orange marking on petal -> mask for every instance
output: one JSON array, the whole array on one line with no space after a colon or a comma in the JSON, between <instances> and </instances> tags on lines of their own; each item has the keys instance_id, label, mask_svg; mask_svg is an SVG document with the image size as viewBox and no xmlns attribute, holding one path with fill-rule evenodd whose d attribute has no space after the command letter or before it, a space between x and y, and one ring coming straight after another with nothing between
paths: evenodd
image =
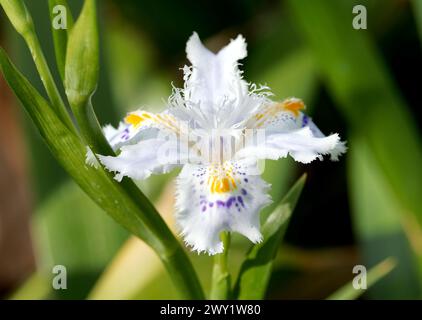
<instances>
[{"instance_id":1,"label":"orange marking on petal","mask_svg":"<svg viewBox=\"0 0 422 320\"><path fill-rule=\"evenodd\" d=\"M283 100L282 106L283 104L284 109L292 112L296 117L299 116L299 111L305 109L305 106L302 100L296 99L289 99L284 101Z\"/></svg>"}]
</instances>

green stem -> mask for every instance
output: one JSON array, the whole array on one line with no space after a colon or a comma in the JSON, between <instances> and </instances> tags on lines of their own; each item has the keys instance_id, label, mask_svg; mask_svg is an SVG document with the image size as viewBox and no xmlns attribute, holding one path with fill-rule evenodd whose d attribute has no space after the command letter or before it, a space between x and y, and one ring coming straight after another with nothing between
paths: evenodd
<instances>
[{"instance_id":1,"label":"green stem","mask_svg":"<svg viewBox=\"0 0 422 320\"><path fill-rule=\"evenodd\" d=\"M223 253L216 255L214 259L214 264L212 278L212 284L210 296L210 299L215 300L225 300L230 298L231 288L231 277L228 268L228 254L230 243L230 232L222 232L220 236L224 246L224 250Z\"/></svg>"},{"instance_id":2,"label":"green stem","mask_svg":"<svg viewBox=\"0 0 422 320\"><path fill-rule=\"evenodd\" d=\"M89 98L81 103L81 106L72 106L72 110L75 117L81 133L86 143L94 153L104 155L116 156L113 150L106 139L103 133L100 125L92 105L91 98Z\"/></svg>"},{"instance_id":3,"label":"green stem","mask_svg":"<svg viewBox=\"0 0 422 320\"><path fill-rule=\"evenodd\" d=\"M30 50L33 60L35 64L52 106L59 117L68 128L74 133L76 132L75 128L72 122L66 107L64 103L57 87L55 83L52 75L41 48L38 38L35 33L31 28L28 32L22 34Z\"/></svg>"}]
</instances>

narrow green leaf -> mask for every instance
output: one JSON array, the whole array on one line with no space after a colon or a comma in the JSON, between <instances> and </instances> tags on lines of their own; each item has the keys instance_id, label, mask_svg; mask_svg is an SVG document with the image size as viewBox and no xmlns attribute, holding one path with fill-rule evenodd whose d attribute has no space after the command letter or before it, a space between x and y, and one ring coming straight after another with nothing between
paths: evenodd
<instances>
[{"instance_id":1,"label":"narrow green leaf","mask_svg":"<svg viewBox=\"0 0 422 320\"><path fill-rule=\"evenodd\" d=\"M246 259L242 265L239 274L234 290L234 297L241 299L263 299L265 295L270 278L273 262L282 238L287 227L289 219L292 213L306 181L306 175L303 175L290 190L281 202L279 206L270 214L262 228L264 241L252 247L248 254Z\"/></svg>"},{"instance_id":2,"label":"narrow green leaf","mask_svg":"<svg viewBox=\"0 0 422 320\"><path fill-rule=\"evenodd\" d=\"M17 31L24 39L30 51L40 77L45 89L54 109L58 114L60 119L64 122L68 129L75 131L75 129L54 80L40 45L38 37L37 37L31 16L25 5L24 1L20 0L1 0L0 4L2 5L11 22Z\"/></svg>"},{"instance_id":3,"label":"narrow green leaf","mask_svg":"<svg viewBox=\"0 0 422 320\"><path fill-rule=\"evenodd\" d=\"M117 183L112 176L101 168L97 170L85 163L86 148L82 141L63 124L45 100L17 70L11 63L4 51L0 48L0 62L1 70L6 80L29 114L52 153L60 163L86 193L114 219L132 233L136 235L150 245L160 257L180 292L186 298L202 299L204 296L195 272L184 251L167 226L150 202L130 180L124 179L121 183Z\"/></svg>"},{"instance_id":4,"label":"narrow green leaf","mask_svg":"<svg viewBox=\"0 0 422 320\"><path fill-rule=\"evenodd\" d=\"M384 260L369 270L366 281L367 288L369 288L380 280L392 271L396 265L397 261L391 257ZM365 290L359 289L355 289L353 286L353 280L339 289L327 298L327 300L351 300L356 299L365 292Z\"/></svg>"},{"instance_id":5,"label":"narrow green leaf","mask_svg":"<svg viewBox=\"0 0 422 320\"><path fill-rule=\"evenodd\" d=\"M67 0L49 0L49 9L52 33L54 45L56 61L57 66L62 82L65 78L65 64L67 45L68 37L71 30L73 26L73 19L71 11L67 2Z\"/></svg>"}]
</instances>

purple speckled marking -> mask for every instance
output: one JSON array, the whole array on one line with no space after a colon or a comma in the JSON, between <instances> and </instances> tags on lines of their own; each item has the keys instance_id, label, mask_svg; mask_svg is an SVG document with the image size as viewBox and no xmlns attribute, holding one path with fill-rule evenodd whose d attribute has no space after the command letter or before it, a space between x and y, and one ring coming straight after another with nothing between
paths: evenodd
<instances>
[{"instance_id":1,"label":"purple speckled marking","mask_svg":"<svg viewBox=\"0 0 422 320\"><path fill-rule=\"evenodd\" d=\"M247 184L249 180L246 178L244 178L244 180Z\"/></svg>"},{"instance_id":2,"label":"purple speckled marking","mask_svg":"<svg viewBox=\"0 0 422 320\"><path fill-rule=\"evenodd\" d=\"M237 197L238 202L243 206L241 207L245 207L243 200L244 199L240 196Z\"/></svg>"},{"instance_id":3,"label":"purple speckled marking","mask_svg":"<svg viewBox=\"0 0 422 320\"><path fill-rule=\"evenodd\" d=\"M214 205L213 201L212 203L211 201L209 204L209 207L213 207Z\"/></svg>"},{"instance_id":4,"label":"purple speckled marking","mask_svg":"<svg viewBox=\"0 0 422 320\"><path fill-rule=\"evenodd\" d=\"M129 130L127 127L123 132L122 136L121 134L121 139L128 140L129 138Z\"/></svg>"},{"instance_id":5,"label":"purple speckled marking","mask_svg":"<svg viewBox=\"0 0 422 320\"><path fill-rule=\"evenodd\" d=\"M247 191L246 190L242 188L241 191L242 195L246 195L247 193Z\"/></svg>"},{"instance_id":6,"label":"purple speckled marking","mask_svg":"<svg viewBox=\"0 0 422 320\"><path fill-rule=\"evenodd\" d=\"M225 202L221 201L222 200L217 200L216 203L217 207L224 207L225 206Z\"/></svg>"},{"instance_id":7,"label":"purple speckled marking","mask_svg":"<svg viewBox=\"0 0 422 320\"><path fill-rule=\"evenodd\" d=\"M303 115L302 122L302 127L304 127L308 124L309 120L309 117L307 115Z\"/></svg>"},{"instance_id":8,"label":"purple speckled marking","mask_svg":"<svg viewBox=\"0 0 422 320\"><path fill-rule=\"evenodd\" d=\"M201 199L203 200L200 200L200 204L203 204L207 202L205 199Z\"/></svg>"},{"instance_id":9,"label":"purple speckled marking","mask_svg":"<svg viewBox=\"0 0 422 320\"><path fill-rule=\"evenodd\" d=\"M202 212L206 211L207 207L205 206L202 207Z\"/></svg>"},{"instance_id":10,"label":"purple speckled marking","mask_svg":"<svg viewBox=\"0 0 422 320\"><path fill-rule=\"evenodd\" d=\"M236 201L235 197L230 197L227 201L226 206L227 204L227 208L230 208L232 204Z\"/></svg>"}]
</instances>

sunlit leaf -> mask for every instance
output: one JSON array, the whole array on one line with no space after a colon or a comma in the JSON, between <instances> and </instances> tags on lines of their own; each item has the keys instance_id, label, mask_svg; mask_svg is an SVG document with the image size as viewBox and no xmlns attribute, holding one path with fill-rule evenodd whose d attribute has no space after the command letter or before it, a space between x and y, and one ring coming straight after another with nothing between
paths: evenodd
<instances>
[{"instance_id":1,"label":"sunlit leaf","mask_svg":"<svg viewBox=\"0 0 422 320\"><path fill-rule=\"evenodd\" d=\"M287 227L288 221L296 204L305 183L306 174L299 179L287 194L276 209L270 214L262 228L263 242L253 246L247 255L245 262L242 264L234 290L234 296L239 299L264 299L270 277L274 260L281 240Z\"/></svg>"},{"instance_id":2,"label":"sunlit leaf","mask_svg":"<svg viewBox=\"0 0 422 320\"><path fill-rule=\"evenodd\" d=\"M396 260L392 258L387 258L369 270L366 276L366 289L370 287L379 281L389 273L394 268L396 264ZM353 285L353 280L351 282L342 287L335 292L326 299L329 300L349 300L356 299L366 291L362 289L356 289Z\"/></svg>"}]
</instances>

